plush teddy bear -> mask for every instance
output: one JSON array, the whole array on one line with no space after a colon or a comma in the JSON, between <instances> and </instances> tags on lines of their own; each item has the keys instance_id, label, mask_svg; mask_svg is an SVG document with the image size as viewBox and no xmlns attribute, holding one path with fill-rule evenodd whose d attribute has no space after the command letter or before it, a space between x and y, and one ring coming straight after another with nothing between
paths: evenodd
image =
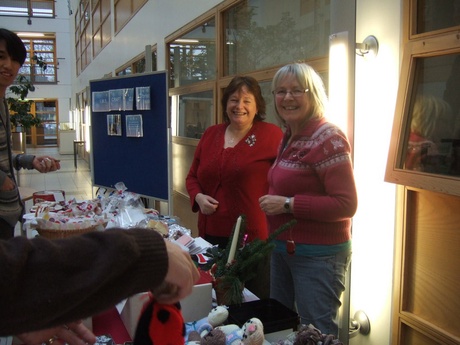
<instances>
[{"instance_id":1,"label":"plush teddy bear","mask_svg":"<svg viewBox=\"0 0 460 345\"><path fill-rule=\"evenodd\" d=\"M211 310L207 317L201 319L196 321L190 322L185 323L186 333L186 339L188 339L189 334L193 331L195 331L202 336L209 332L216 327L223 324L227 319L229 314L228 309L224 306L217 306Z\"/></svg>"}]
</instances>

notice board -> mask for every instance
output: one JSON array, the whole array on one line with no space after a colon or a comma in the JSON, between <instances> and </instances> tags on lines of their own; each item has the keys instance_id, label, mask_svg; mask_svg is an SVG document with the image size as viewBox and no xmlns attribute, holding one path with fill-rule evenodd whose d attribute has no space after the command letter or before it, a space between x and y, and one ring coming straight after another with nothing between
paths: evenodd
<instances>
[{"instance_id":1,"label":"notice board","mask_svg":"<svg viewBox=\"0 0 460 345\"><path fill-rule=\"evenodd\" d=\"M91 157L93 185L101 187L113 188L116 183L123 182L129 191L148 197L166 201L170 200L171 192L170 155L170 126L168 113L167 72L154 72L149 73L90 81L91 107Z\"/></svg>"}]
</instances>

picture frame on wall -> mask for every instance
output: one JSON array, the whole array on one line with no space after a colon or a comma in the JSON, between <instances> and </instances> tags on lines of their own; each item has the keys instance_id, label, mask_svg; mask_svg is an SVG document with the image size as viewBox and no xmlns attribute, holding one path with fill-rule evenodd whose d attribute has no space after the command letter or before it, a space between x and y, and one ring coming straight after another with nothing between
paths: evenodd
<instances>
[{"instance_id":1,"label":"picture frame on wall","mask_svg":"<svg viewBox=\"0 0 460 345\"><path fill-rule=\"evenodd\" d=\"M138 114L134 115L126 115L126 136L129 137L143 137L143 124L142 115Z\"/></svg>"},{"instance_id":2,"label":"picture frame on wall","mask_svg":"<svg viewBox=\"0 0 460 345\"><path fill-rule=\"evenodd\" d=\"M110 136L122 136L122 135L121 114L108 114L107 117L107 134Z\"/></svg>"}]
</instances>

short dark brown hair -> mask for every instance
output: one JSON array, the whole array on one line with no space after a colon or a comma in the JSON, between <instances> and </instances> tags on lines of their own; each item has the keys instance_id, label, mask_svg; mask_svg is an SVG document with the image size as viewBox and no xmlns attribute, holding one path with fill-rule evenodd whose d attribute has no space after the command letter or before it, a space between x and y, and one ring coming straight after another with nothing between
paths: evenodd
<instances>
[{"instance_id":1,"label":"short dark brown hair","mask_svg":"<svg viewBox=\"0 0 460 345\"><path fill-rule=\"evenodd\" d=\"M254 119L254 120L259 121L264 121L266 114L266 104L264 99L262 93L260 86L256 79L252 77L246 76L235 76L230 82L228 86L225 89L222 96L221 103L223 111L223 115L224 121L228 123L230 121L226 110L228 100L232 94L238 91L241 91L243 87L246 87L248 92L254 96L256 102L256 106L258 111Z\"/></svg>"}]
</instances>

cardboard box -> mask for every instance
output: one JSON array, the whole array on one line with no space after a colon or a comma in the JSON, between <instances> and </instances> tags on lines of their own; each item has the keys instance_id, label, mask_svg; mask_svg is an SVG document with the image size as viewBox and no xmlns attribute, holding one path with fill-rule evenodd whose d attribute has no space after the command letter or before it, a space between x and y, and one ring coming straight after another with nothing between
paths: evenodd
<instances>
[{"instance_id":1,"label":"cardboard box","mask_svg":"<svg viewBox=\"0 0 460 345\"><path fill-rule=\"evenodd\" d=\"M145 292L145 293L136 294L121 302L115 306L120 314L120 317L128 332L131 338L134 339L134 337L138 321L145 304L149 301L149 293Z\"/></svg>"},{"instance_id":2,"label":"cardboard box","mask_svg":"<svg viewBox=\"0 0 460 345\"><path fill-rule=\"evenodd\" d=\"M206 283L204 284L200 284L193 287L192 293L180 302L181 306L182 314L185 322L191 322L196 321L208 316L213 307L212 302L212 283Z\"/></svg>"}]
</instances>

